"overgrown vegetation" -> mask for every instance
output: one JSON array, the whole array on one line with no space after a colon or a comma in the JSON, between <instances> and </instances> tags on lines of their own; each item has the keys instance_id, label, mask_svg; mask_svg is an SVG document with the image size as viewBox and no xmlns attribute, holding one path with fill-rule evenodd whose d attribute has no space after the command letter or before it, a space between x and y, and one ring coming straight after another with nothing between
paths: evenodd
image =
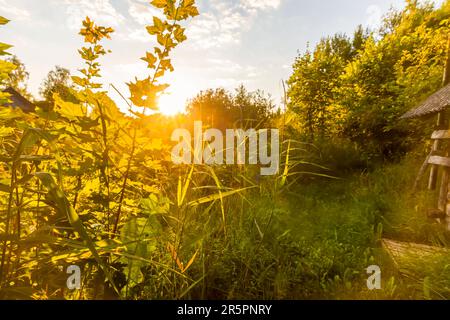
<instances>
[{"instance_id":1,"label":"overgrown vegetation","mask_svg":"<svg viewBox=\"0 0 450 320\"><path fill-rule=\"evenodd\" d=\"M223 89L212 89L201 93L189 102L186 114L170 118L157 114L157 99L169 85L162 82L164 74L174 70L170 59L173 49L186 40L184 24L199 14L194 0L152 0L151 4L162 11L165 19L155 17L146 30L159 44L142 58L149 70L148 77L129 82L129 112L122 112L101 86L101 58L108 53L106 40L114 39L114 30L86 18L80 32L86 44L79 52L84 64L81 74L70 78L69 72L60 66L50 73L40 90L45 100L37 104L36 112L27 113L8 105L8 95L0 91L0 299L383 299L449 299L450 293L449 260L444 258L431 265L417 263L414 274L401 275L381 248L381 237L449 247L450 238L440 225L428 220L423 212L436 200L426 191L412 193L415 175L425 156L426 145L422 140L431 130L430 124L398 122L398 117L440 86L450 17L450 1L438 9L409 0L404 11L388 13L378 33L357 28L353 37L338 35L323 39L314 49L300 55L295 61L284 110L276 110L272 101L261 92L250 93L242 86L230 93ZM280 173L273 177L261 177L257 166L232 166L174 165L170 160L170 136L173 129L180 127L191 128L193 120L202 120L205 126L219 128L280 128L282 139ZM18 76L27 74L17 58L0 60L0 81L5 85L25 89ZM368 291L366 268L373 264L381 265L383 272L383 290ZM68 265L79 265L82 270L82 288L72 291L66 285ZM10 46L0 44L0 54L4 59ZM0 17L0 25L9 21Z\"/></svg>"},{"instance_id":2,"label":"overgrown vegetation","mask_svg":"<svg viewBox=\"0 0 450 320\"><path fill-rule=\"evenodd\" d=\"M450 5L447 1L437 10L430 4L420 4L415 0L408 0L405 8L402 12L392 11L385 16L382 27L376 32L368 32L359 27L352 38L340 34L323 39L315 48L299 56L294 65L294 72L289 81L290 87L289 93L291 109L299 118L302 132L308 139L343 137L356 143L364 153L372 158L393 159L406 153L420 138L424 137L424 125L420 123L413 124L398 120L400 116L442 86L442 77L447 49Z\"/></svg>"}]
</instances>

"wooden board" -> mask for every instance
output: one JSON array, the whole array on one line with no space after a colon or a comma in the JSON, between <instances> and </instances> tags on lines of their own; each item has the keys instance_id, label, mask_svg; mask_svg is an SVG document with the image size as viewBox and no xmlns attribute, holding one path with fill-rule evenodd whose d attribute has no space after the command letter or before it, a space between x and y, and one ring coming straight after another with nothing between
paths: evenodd
<instances>
[{"instance_id":1,"label":"wooden board","mask_svg":"<svg viewBox=\"0 0 450 320\"><path fill-rule=\"evenodd\" d=\"M435 190L437 185L438 171L438 165L434 164L432 164L430 172L428 187L429 190ZM436 127L442 129L443 129L445 122L445 113L443 112L439 112ZM433 152L437 152L439 151L441 146L441 142L439 139L435 139L433 143L432 153Z\"/></svg>"},{"instance_id":2,"label":"wooden board","mask_svg":"<svg viewBox=\"0 0 450 320\"><path fill-rule=\"evenodd\" d=\"M432 137L431 139L436 140L443 140L450 139L450 130L440 130L433 132Z\"/></svg>"},{"instance_id":3,"label":"wooden board","mask_svg":"<svg viewBox=\"0 0 450 320\"><path fill-rule=\"evenodd\" d=\"M429 160L428 161L429 164L441 166L450 167L450 158L438 156L431 156Z\"/></svg>"},{"instance_id":4,"label":"wooden board","mask_svg":"<svg viewBox=\"0 0 450 320\"><path fill-rule=\"evenodd\" d=\"M449 191L449 186L450 168L447 167L443 169L441 185L439 196L438 205L438 209L446 213L447 207Z\"/></svg>"},{"instance_id":5,"label":"wooden board","mask_svg":"<svg viewBox=\"0 0 450 320\"><path fill-rule=\"evenodd\" d=\"M408 271L408 269L414 269L415 264L420 261L433 263L436 257L441 257L450 255L450 248L445 248L432 246L421 244L406 242L400 242L388 239L383 239L382 242L383 247L388 253L392 259L399 270Z\"/></svg>"}]
</instances>

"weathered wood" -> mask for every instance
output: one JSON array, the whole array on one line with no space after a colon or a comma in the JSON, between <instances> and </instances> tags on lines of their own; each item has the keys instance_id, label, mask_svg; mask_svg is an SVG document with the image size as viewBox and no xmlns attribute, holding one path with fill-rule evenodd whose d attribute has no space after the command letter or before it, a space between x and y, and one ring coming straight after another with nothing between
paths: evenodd
<instances>
[{"instance_id":1,"label":"weathered wood","mask_svg":"<svg viewBox=\"0 0 450 320\"><path fill-rule=\"evenodd\" d=\"M442 83L443 87L447 86L450 82L450 36L447 41L447 57L445 65L443 78ZM432 160L435 160L439 163L429 162L434 165L432 166L430 174L429 187L430 190L434 190L436 189L438 173L438 165L441 165L439 162L442 158L436 158ZM443 129L448 129L446 123L446 111L441 111L438 115L437 122L436 126L438 131L443 131ZM440 150L441 144L440 140L434 140L433 147L432 151L435 152ZM447 164L441 164L447 166Z\"/></svg>"},{"instance_id":2,"label":"weathered wood","mask_svg":"<svg viewBox=\"0 0 450 320\"><path fill-rule=\"evenodd\" d=\"M427 217L430 219L445 219L446 217L446 213L443 211L436 209L429 209L431 210L427 210Z\"/></svg>"},{"instance_id":3,"label":"weathered wood","mask_svg":"<svg viewBox=\"0 0 450 320\"><path fill-rule=\"evenodd\" d=\"M383 239L382 242L383 247L387 252L399 270L405 273L413 273L418 262L433 263L437 258L447 256L450 254L450 249L446 248L432 246L421 244L406 242L400 242L388 239Z\"/></svg>"},{"instance_id":4,"label":"weathered wood","mask_svg":"<svg viewBox=\"0 0 450 320\"><path fill-rule=\"evenodd\" d=\"M438 164L429 163L433 164L431 168L429 181L428 185L428 189L431 190L435 190L437 185L438 169L439 169ZM438 114L437 121L437 129L442 129L445 124L445 115L442 111ZM440 140L435 140L433 144L432 152L437 152L440 150L440 146L441 144Z\"/></svg>"},{"instance_id":5,"label":"weathered wood","mask_svg":"<svg viewBox=\"0 0 450 320\"><path fill-rule=\"evenodd\" d=\"M447 57L445 65L442 83L442 87L444 87L450 83L450 37L447 41ZM429 190L436 190L438 171L438 165L433 165L431 169L429 183ZM444 127L446 121L445 116L445 112L439 112L436 126L438 130L445 129ZM433 151L439 151L440 147L440 140L435 140L433 144Z\"/></svg>"},{"instance_id":6,"label":"weathered wood","mask_svg":"<svg viewBox=\"0 0 450 320\"><path fill-rule=\"evenodd\" d=\"M382 243L384 248L390 251L393 256L398 257L405 254L412 255L419 255L423 257L431 255L440 254L450 254L450 248L447 248L427 245L409 242L402 242L390 239L382 239Z\"/></svg>"},{"instance_id":7,"label":"weathered wood","mask_svg":"<svg viewBox=\"0 0 450 320\"><path fill-rule=\"evenodd\" d=\"M431 156L429 160L428 159L429 164L436 165L434 166L439 166L450 167L450 158L438 156Z\"/></svg>"},{"instance_id":8,"label":"weathered wood","mask_svg":"<svg viewBox=\"0 0 450 320\"><path fill-rule=\"evenodd\" d=\"M448 196L449 180L450 169L449 168L445 168L442 175L442 179L439 197L438 208L440 210L444 212L446 211L448 200L447 201ZM450 161L449 157L444 159L446 159Z\"/></svg>"},{"instance_id":9,"label":"weathered wood","mask_svg":"<svg viewBox=\"0 0 450 320\"><path fill-rule=\"evenodd\" d=\"M430 139L437 140L445 140L450 139L450 130L438 130L434 132L433 131L432 138Z\"/></svg>"}]
</instances>

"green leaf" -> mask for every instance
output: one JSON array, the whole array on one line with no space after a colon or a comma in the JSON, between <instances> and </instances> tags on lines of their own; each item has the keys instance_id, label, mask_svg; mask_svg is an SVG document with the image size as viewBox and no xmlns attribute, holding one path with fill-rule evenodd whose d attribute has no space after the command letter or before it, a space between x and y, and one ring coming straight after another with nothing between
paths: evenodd
<instances>
[{"instance_id":1,"label":"green leaf","mask_svg":"<svg viewBox=\"0 0 450 320\"><path fill-rule=\"evenodd\" d=\"M10 191L10 187L9 185L1 184L0 182L0 192L9 193Z\"/></svg>"},{"instance_id":2,"label":"green leaf","mask_svg":"<svg viewBox=\"0 0 450 320\"><path fill-rule=\"evenodd\" d=\"M2 126L0 126L0 138L6 137L12 134L13 132L14 134L14 128Z\"/></svg>"},{"instance_id":3,"label":"green leaf","mask_svg":"<svg viewBox=\"0 0 450 320\"><path fill-rule=\"evenodd\" d=\"M211 195L189 202L188 205L192 207L198 206L198 205L207 203L212 202L217 200L221 200L232 195L240 193L246 190L252 189L257 187L259 186L252 186L254 187L243 188L230 191L226 192L220 192L216 194Z\"/></svg>"},{"instance_id":4,"label":"green leaf","mask_svg":"<svg viewBox=\"0 0 450 320\"><path fill-rule=\"evenodd\" d=\"M6 108L7 107L3 107L1 108L0 109L0 121L8 121L8 120L20 118L24 116L24 114L21 109L18 109L10 107Z\"/></svg>"},{"instance_id":5,"label":"green leaf","mask_svg":"<svg viewBox=\"0 0 450 320\"><path fill-rule=\"evenodd\" d=\"M143 212L150 215L155 214L165 214L169 213L170 207L170 200L166 198L162 198L160 199L154 194L150 194L149 198L141 200L141 206L143 210Z\"/></svg>"},{"instance_id":6,"label":"green leaf","mask_svg":"<svg viewBox=\"0 0 450 320\"><path fill-rule=\"evenodd\" d=\"M192 181L192 178L195 166L193 164L184 182L184 184L182 187L181 178L180 176L178 183L177 202L179 208L182 206L186 197L190 185Z\"/></svg>"},{"instance_id":7,"label":"green leaf","mask_svg":"<svg viewBox=\"0 0 450 320\"><path fill-rule=\"evenodd\" d=\"M0 294L7 299L16 300L24 300L33 299L34 289L35 288L29 287L11 287L9 288L4 288L0 289Z\"/></svg>"},{"instance_id":8,"label":"green leaf","mask_svg":"<svg viewBox=\"0 0 450 320\"><path fill-rule=\"evenodd\" d=\"M146 260L149 260L151 253L155 251L157 243L156 240L156 236L160 233L159 222L152 215L147 218L133 218L126 223L122 229L121 234L121 241L126 247L128 253ZM128 265L125 269L125 273L127 276L128 282L128 286L134 286L142 282L144 277L140 269L148 264L141 260L125 259Z\"/></svg>"},{"instance_id":9,"label":"green leaf","mask_svg":"<svg viewBox=\"0 0 450 320\"><path fill-rule=\"evenodd\" d=\"M80 118L85 116L85 114L83 108L81 104L76 104L64 101L64 100L59 97L60 96L56 94L54 95L55 103L55 111L63 117L71 121L77 120L80 116Z\"/></svg>"},{"instance_id":10,"label":"green leaf","mask_svg":"<svg viewBox=\"0 0 450 320\"><path fill-rule=\"evenodd\" d=\"M22 185L26 184L26 183L34 177L34 175L28 174L26 175L20 179L21 180L16 181L15 186Z\"/></svg>"},{"instance_id":11,"label":"green leaf","mask_svg":"<svg viewBox=\"0 0 450 320\"><path fill-rule=\"evenodd\" d=\"M39 178L44 186L48 189L50 198L54 201L58 210L59 214L66 217L74 229L80 236L84 244L91 252L97 262L104 272L106 277L116 292L119 293L107 266L98 253L95 245L88 234L80 218L59 186L55 182L52 176L48 173L43 172L39 172L34 175Z\"/></svg>"},{"instance_id":12,"label":"green leaf","mask_svg":"<svg viewBox=\"0 0 450 320\"><path fill-rule=\"evenodd\" d=\"M423 280L423 291L424 297L426 300L430 300L432 299L431 292L431 282L429 277L425 277Z\"/></svg>"}]
</instances>

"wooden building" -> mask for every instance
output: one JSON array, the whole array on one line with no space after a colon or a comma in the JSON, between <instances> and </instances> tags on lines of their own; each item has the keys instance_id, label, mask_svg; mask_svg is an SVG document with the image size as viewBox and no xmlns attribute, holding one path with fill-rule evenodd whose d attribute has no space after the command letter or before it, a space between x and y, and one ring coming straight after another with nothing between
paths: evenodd
<instances>
[{"instance_id":1,"label":"wooden building","mask_svg":"<svg viewBox=\"0 0 450 320\"><path fill-rule=\"evenodd\" d=\"M445 69L442 88L428 98L418 106L409 111L400 118L404 119L423 118L437 117L436 128L431 137L433 144L432 150L425 160L419 172L414 188L415 190L421 182L426 173L429 171L428 190L437 190L438 200L437 209L432 209L427 212L428 217L437 220L448 230L450 230L450 128L449 124L450 116L450 43L449 46L449 54ZM391 257L395 265L402 274L409 276L414 275L416 271L415 267L419 261L430 264L450 254L450 250L446 248L408 242L400 242L390 239L382 239L383 246Z\"/></svg>"},{"instance_id":2,"label":"wooden building","mask_svg":"<svg viewBox=\"0 0 450 320\"><path fill-rule=\"evenodd\" d=\"M437 190L438 180L440 180L439 193L439 197L436 210L431 210L427 213L430 218L437 219L444 224L449 231L450 229L450 126L449 128L450 112L450 53L445 68L442 88L433 94L417 107L409 111L400 118L404 119L421 118L435 116L437 119L436 124L436 128L431 137L433 144L432 149L419 172L415 187L416 189L421 180L422 176L430 169L430 174L428 184L428 190Z\"/></svg>"},{"instance_id":3,"label":"wooden building","mask_svg":"<svg viewBox=\"0 0 450 320\"><path fill-rule=\"evenodd\" d=\"M24 97L18 92L14 89L10 87L2 91L10 95L9 99L11 102L5 106L9 106L22 109L22 111L27 112L31 112L35 111L35 105L28 100Z\"/></svg>"}]
</instances>

